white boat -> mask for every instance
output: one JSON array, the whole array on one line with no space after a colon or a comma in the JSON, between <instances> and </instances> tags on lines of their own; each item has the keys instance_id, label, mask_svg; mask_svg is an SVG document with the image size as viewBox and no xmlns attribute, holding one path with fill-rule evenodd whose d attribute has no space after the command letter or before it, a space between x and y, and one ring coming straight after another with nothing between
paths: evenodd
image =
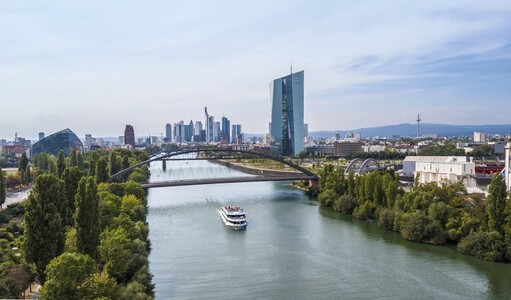
<instances>
[{"instance_id":1,"label":"white boat","mask_svg":"<svg viewBox=\"0 0 511 300\"><path fill-rule=\"evenodd\" d=\"M246 215L244 211L241 207L237 206L224 206L218 211L224 224L228 227L232 229L238 230L242 230L246 229L247 223L246 219Z\"/></svg>"}]
</instances>

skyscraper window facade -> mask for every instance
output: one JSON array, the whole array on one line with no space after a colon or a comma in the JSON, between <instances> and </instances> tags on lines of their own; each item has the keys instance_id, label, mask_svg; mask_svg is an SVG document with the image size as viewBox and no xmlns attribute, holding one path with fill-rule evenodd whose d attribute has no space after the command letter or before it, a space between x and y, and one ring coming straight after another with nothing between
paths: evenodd
<instances>
[{"instance_id":1,"label":"skyscraper window facade","mask_svg":"<svg viewBox=\"0 0 511 300\"><path fill-rule=\"evenodd\" d=\"M272 145L281 155L288 156L297 156L304 148L304 71L300 71L281 78L275 79L271 84L270 88L272 103L272 111L270 133L272 141Z\"/></svg>"},{"instance_id":2,"label":"skyscraper window facade","mask_svg":"<svg viewBox=\"0 0 511 300\"><path fill-rule=\"evenodd\" d=\"M167 123L165 129L166 134L165 137L165 141L167 142L171 142L172 140L172 127L170 123Z\"/></svg>"},{"instance_id":3,"label":"skyscraper window facade","mask_svg":"<svg viewBox=\"0 0 511 300\"><path fill-rule=\"evenodd\" d=\"M61 149L67 157L72 150L83 150L83 145L80 139L76 135L76 134L69 129L65 129L58 132L52 134L44 138L32 145L31 155L34 156L39 153L48 153L57 156Z\"/></svg>"},{"instance_id":4,"label":"skyscraper window facade","mask_svg":"<svg viewBox=\"0 0 511 300\"><path fill-rule=\"evenodd\" d=\"M126 125L124 135L124 141L125 145L130 145L133 150L135 147L135 138L134 129L132 125Z\"/></svg>"}]
</instances>

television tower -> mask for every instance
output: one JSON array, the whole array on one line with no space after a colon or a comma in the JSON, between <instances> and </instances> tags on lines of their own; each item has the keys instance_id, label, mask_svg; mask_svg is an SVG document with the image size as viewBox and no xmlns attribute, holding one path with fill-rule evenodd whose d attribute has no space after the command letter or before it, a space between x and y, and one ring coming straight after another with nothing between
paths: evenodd
<instances>
[{"instance_id":1,"label":"television tower","mask_svg":"<svg viewBox=\"0 0 511 300\"><path fill-rule=\"evenodd\" d=\"M420 123L421 119L420 118L420 114L418 114L417 118L416 122L417 120L417 138L419 138L420 134L420 129L419 131L420 127Z\"/></svg>"}]
</instances>

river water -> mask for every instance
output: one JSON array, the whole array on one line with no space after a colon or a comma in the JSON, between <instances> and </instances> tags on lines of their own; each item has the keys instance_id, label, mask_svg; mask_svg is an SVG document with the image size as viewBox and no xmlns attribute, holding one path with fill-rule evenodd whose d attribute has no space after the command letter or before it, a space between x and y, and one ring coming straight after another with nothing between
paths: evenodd
<instances>
[{"instance_id":1,"label":"river water","mask_svg":"<svg viewBox=\"0 0 511 300\"><path fill-rule=\"evenodd\" d=\"M402 239L399 234L381 229L373 222L364 222L320 207L301 192L282 182L260 182L160 188L150 189L148 197L149 212L148 218L152 248L149 258L151 271L154 277L156 299L390 299L511 299L511 265L487 262L460 254L454 248L413 243ZM248 217L247 231L234 231L224 226L216 210L225 205L238 205L244 208ZM189 170L207 168L215 171L209 174L244 175L206 161L195 161L190 163L174 162L177 168L168 164L167 173L188 178L194 173ZM157 166L152 164L152 181L162 180Z\"/></svg>"}]
</instances>

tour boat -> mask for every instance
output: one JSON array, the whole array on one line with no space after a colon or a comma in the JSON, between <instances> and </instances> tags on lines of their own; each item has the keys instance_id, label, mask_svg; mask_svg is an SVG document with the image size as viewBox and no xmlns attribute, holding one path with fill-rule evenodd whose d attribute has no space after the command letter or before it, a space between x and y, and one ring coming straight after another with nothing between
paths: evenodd
<instances>
[{"instance_id":1,"label":"tour boat","mask_svg":"<svg viewBox=\"0 0 511 300\"><path fill-rule=\"evenodd\" d=\"M218 211L224 224L231 229L242 230L246 229L247 224L246 220L246 216L244 211L241 207L237 206L224 206Z\"/></svg>"}]
</instances>

